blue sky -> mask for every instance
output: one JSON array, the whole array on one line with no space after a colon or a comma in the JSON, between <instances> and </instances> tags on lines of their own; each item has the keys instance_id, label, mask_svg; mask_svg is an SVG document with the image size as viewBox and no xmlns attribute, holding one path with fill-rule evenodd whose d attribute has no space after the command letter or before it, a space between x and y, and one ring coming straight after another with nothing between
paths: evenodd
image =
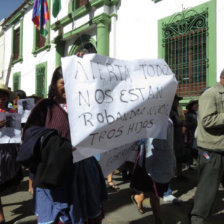
<instances>
[{"instance_id":1,"label":"blue sky","mask_svg":"<svg viewBox=\"0 0 224 224\"><path fill-rule=\"evenodd\" d=\"M16 9L25 1L23 0L0 0L0 21L4 18L6 18Z\"/></svg>"}]
</instances>

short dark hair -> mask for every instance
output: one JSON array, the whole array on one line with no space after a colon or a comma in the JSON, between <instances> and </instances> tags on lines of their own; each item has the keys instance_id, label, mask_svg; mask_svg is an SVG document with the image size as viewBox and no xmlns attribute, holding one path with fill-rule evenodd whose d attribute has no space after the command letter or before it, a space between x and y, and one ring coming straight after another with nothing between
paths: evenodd
<instances>
[{"instance_id":1,"label":"short dark hair","mask_svg":"<svg viewBox=\"0 0 224 224\"><path fill-rule=\"evenodd\" d=\"M56 95L57 88L56 84L57 86L57 81L62 78L63 78L62 70L61 66L60 66L56 68L53 74L50 86L49 85L48 98L52 98L51 99L55 97Z\"/></svg>"},{"instance_id":2,"label":"short dark hair","mask_svg":"<svg viewBox=\"0 0 224 224\"><path fill-rule=\"evenodd\" d=\"M19 97L21 99L25 99L26 98L26 94L25 91L21 90L18 90L14 91L17 97Z\"/></svg>"}]
</instances>

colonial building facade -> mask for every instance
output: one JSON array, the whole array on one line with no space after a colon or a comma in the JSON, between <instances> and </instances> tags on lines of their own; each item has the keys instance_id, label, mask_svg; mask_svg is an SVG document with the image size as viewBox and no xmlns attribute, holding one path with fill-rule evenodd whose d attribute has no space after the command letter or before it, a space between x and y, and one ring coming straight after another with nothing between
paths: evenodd
<instances>
[{"instance_id":1,"label":"colonial building facade","mask_svg":"<svg viewBox=\"0 0 224 224\"><path fill-rule=\"evenodd\" d=\"M13 90L22 89L26 91L28 95L35 94L46 97L49 84L54 70L61 62L61 57L72 55L85 48L90 52L95 52L99 54L125 60L144 58L164 58L176 75L178 82L178 94L184 97L184 101L195 98L199 95L202 88L213 85L218 79L220 71L224 68L224 0L218 0L103 0L61 0L62 8L56 19L52 15L52 1L48 0L50 15L50 20L47 25L48 34L45 39L35 27L32 21L33 0L25 0L21 6L7 18L3 24L5 32L5 47L3 77Z\"/></svg>"}]
</instances>

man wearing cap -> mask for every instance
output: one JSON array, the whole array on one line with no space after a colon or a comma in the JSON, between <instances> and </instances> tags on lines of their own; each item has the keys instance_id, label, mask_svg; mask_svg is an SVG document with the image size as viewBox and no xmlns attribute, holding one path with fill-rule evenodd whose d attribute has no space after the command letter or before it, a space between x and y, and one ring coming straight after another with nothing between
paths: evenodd
<instances>
[{"instance_id":1,"label":"man wearing cap","mask_svg":"<svg viewBox=\"0 0 224 224\"><path fill-rule=\"evenodd\" d=\"M197 188L194 199L194 204L193 208L191 212L191 224L204 224L206 219L209 215L211 211L216 195L220 182L222 176L224 172L224 69L220 76L220 82L216 83L214 86L208 89L200 96L199 101L199 109L198 132L197 140L199 152L199 179Z\"/></svg>"}]
</instances>

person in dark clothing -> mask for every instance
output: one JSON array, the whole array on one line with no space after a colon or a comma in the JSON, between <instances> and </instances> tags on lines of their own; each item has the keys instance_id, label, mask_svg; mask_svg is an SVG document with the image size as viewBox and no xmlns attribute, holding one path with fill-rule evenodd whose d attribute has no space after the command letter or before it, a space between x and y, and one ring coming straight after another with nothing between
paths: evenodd
<instances>
[{"instance_id":1,"label":"person in dark clothing","mask_svg":"<svg viewBox=\"0 0 224 224\"><path fill-rule=\"evenodd\" d=\"M198 100L191 100L186 107L187 111L186 115L185 116L186 120L185 124L186 128L185 139L185 144L188 151L188 157L187 164L189 168L193 163L193 159L195 158L196 160L197 156L197 151L194 147L195 141L196 141L195 136L195 131L197 127L197 118L198 104Z\"/></svg>"},{"instance_id":2,"label":"person in dark clothing","mask_svg":"<svg viewBox=\"0 0 224 224\"><path fill-rule=\"evenodd\" d=\"M155 219L155 223L159 224L163 223L162 218L160 212L160 199L158 198L163 198L164 194L168 189L169 183L175 172L175 157L173 147L173 124L170 118L168 121L167 134L167 139L154 139L150 138L144 139L138 142L139 146L139 153L136 160L134 167L130 184L130 187L134 189L136 192L131 198L133 202L137 205L138 212L142 214L144 212L142 204L145 197L149 197L151 206Z\"/></svg>"},{"instance_id":3,"label":"person in dark clothing","mask_svg":"<svg viewBox=\"0 0 224 224\"><path fill-rule=\"evenodd\" d=\"M16 96L16 97L13 101L13 108L16 109L17 109L17 104L18 100L23 99L27 98L26 97L26 95L25 91L21 90L18 90L14 91L14 92Z\"/></svg>"},{"instance_id":4,"label":"person in dark clothing","mask_svg":"<svg viewBox=\"0 0 224 224\"><path fill-rule=\"evenodd\" d=\"M0 222L1 224L5 223L3 211L1 203L1 193L8 187L14 185L19 182L22 178L22 175L21 168L17 162L16 163L16 158L19 148L19 144L13 144L4 143L0 144ZM0 113L16 113L16 111L12 109L8 108L8 102L10 98L12 99L13 94L12 93L8 88L8 87L2 84L0 84ZM7 124L7 120L5 119L1 119L0 122L0 129L4 128Z\"/></svg>"},{"instance_id":5,"label":"person in dark clothing","mask_svg":"<svg viewBox=\"0 0 224 224\"><path fill-rule=\"evenodd\" d=\"M104 216L101 202L107 197L106 187L103 175L100 166L94 157L89 158L73 164L72 173L70 180L71 180L70 184L63 184L63 182L58 186L52 189L49 189L37 187L35 189L35 206L36 214L38 214L38 222L57 223L61 222L66 223L91 223L100 224ZM68 119L66 99L63 76L61 67L58 67L54 72L49 90L48 99L43 99L35 106L30 115L25 126L24 133L31 127L36 126L44 127L50 129L55 129L60 137L65 139L71 143L69 123ZM60 203L55 198L61 198L63 194L67 200L60 204L60 210L54 202ZM48 210L50 206L51 211Z\"/></svg>"},{"instance_id":6,"label":"person in dark clothing","mask_svg":"<svg viewBox=\"0 0 224 224\"><path fill-rule=\"evenodd\" d=\"M177 108L179 104L179 100L180 100L183 98L176 95L175 95L173 103L170 114L170 117L173 122L174 130L174 149L176 160L176 176L179 177L177 178L182 177L182 166L184 155L184 137L182 129L184 124L183 123L180 119Z\"/></svg>"}]
</instances>

